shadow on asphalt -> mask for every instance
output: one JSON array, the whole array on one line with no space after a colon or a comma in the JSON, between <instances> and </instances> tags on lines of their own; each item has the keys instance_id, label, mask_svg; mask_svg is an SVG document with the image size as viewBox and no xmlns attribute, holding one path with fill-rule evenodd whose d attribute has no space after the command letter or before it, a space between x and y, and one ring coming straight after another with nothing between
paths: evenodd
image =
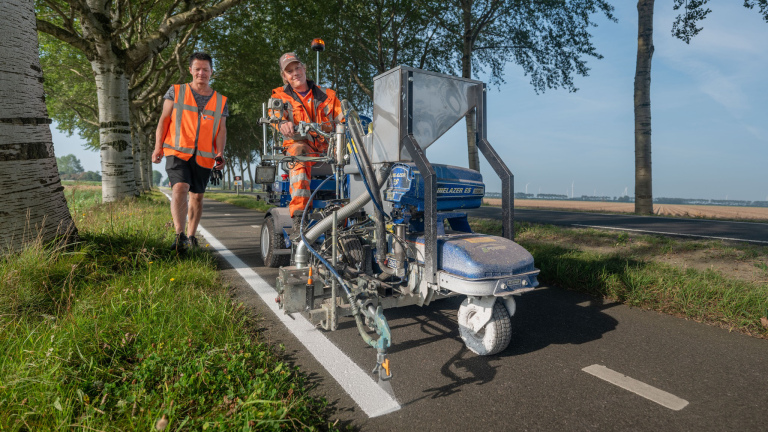
<instances>
[{"instance_id":1,"label":"shadow on asphalt","mask_svg":"<svg viewBox=\"0 0 768 432\"><path fill-rule=\"evenodd\" d=\"M602 311L620 304L613 302L609 303L581 294L558 288L547 287L524 294L517 299L517 310L512 322L513 332L511 345L499 356L515 356L537 351L553 344L582 344L602 338L602 335L615 329L619 322Z\"/></svg>"},{"instance_id":2,"label":"shadow on asphalt","mask_svg":"<svg viewBox=\"0 0 768 432\"><path fill-rule=\"evenodd\" d=\"M458 342L452 345L459 350L441 366L440 373L451 381L447 385L423 389L423 396L408 401L403 405L410 405L427 398L436 399L450 396L461 391L463 387L483 385L493 381L497 374L497 369L508 364L504 359L528 354L545 348L551 345L572 344L582 344L602 338L603 334L614 330L618 324L617 320L603 312L607 308L615 307L619 303L604 303L591 297L557 288L542 288L516 298L517 310L512 319L513 334L510 346L502 353L492 356L479 356L468 350L460 338L455 314L463 297L453 298L436 302L425 308L410 307L387 311L388 319L398 323L393 329L419 325L423 337L393 345L391 352L404 351L449 338Z\"/></svg>"}]
</instances>

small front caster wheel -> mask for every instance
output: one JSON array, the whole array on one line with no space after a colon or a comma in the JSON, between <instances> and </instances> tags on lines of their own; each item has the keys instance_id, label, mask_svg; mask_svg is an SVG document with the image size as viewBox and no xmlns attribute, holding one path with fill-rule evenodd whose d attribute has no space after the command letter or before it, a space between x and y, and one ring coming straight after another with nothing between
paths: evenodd
<instances>
[{"instance_id":1,"label":"small front caster wheel","mask_svg":"<svg viewBox=\"0 0 768 432\"><path fill-rule=\"evenodd\" d=\"M509 345L511 338L511 319L503 302L497 300L494 304L490 320L484 325L478 322L482 315L482 308L475 303L471 303L466 298L459 308L458 317L459 328L461 337L468 349L477 354L483 356L496 354L504 350Z\"/></svg>"}]
</instances>

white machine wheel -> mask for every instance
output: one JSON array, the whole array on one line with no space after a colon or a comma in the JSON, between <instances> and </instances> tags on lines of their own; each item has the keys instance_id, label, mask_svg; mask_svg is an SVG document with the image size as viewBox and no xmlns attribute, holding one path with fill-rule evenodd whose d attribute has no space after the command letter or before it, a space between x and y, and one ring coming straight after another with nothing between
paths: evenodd
<instances>
[{"instance_id":1,"label":"white machine wheel","mask_svg":"<svg viewBox=\"0 0 768 432\"><path fill-rule=\"evenodd\" d=\"M497 300L494 304L490 320L480 329L475 329L477 318L481 309L477 304L469 302L469 299L465 299L461 305L458 312L458 319L460 334L468 349L477 354L483 356L496 354L502 351L509 345L511 338L511 320L506 308L502 302Z\"/></svg>"}]
</instances>

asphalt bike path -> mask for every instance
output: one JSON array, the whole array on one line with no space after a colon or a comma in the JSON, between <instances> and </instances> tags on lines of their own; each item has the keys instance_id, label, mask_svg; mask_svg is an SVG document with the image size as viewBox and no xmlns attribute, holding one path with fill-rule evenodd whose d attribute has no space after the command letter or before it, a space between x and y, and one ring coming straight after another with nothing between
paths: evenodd
<instances>
[{"instance_id":1,"label":"asphalt bike path","mask_svg":"<svg viewBox=\"0 0 768 432\"><path fill-rule=\"evenodd\" d=\"M416 306L386 310L394 341L389 356L393 373L392 388L400 409L376 412L369 401L358 401L310 352L275 314L232 265L221 258L222 277L233 286L233 298L260 315L257 324L267 342L284 347L283 355L309 376L313 394L326 397L335 411L332 417L366 431L439 430L721 430L764 431L768 422L768 341L661 314L601 301L556 287L541 287L517 298L517 312L513 318L512 344L498 356L480 357L467 350L459 337L456 316L461 298L446 299L422 308ZM277 269L264 268L258 252L262 213L206 199L201 224L207 234L206 243L218 243L274 288ZM372 370L376 353L362 342L352 319L341 319L338 331L308 330L326 338L364 372ZM382 400L371 393L371 400Z\"/></svg>"},{"instance_id":2,"label":"asphalt bike path","mask_svg":"<svg viewBox=\"0 0 768 432\"><path fill-rule=\"evenodd\" d=\"M668 217L594 213L550 210L515 209L515 220L533 223L615 230L629 233L646 234L658 234L694 238L705 238L746 242L761 245L768 245L768 223ZM500 207L492 206L483 206L476 209L466 210L470 217L501 219L502 212Z\"/></svg>"}]
</instances>

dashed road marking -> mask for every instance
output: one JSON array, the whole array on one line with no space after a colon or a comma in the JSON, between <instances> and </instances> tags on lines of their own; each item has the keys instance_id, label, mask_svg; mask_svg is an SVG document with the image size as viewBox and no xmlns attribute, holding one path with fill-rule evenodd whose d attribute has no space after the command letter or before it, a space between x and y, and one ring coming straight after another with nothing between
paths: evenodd
<instances>
[{"instance_id":1,"label":"dashed road marking","mask_svg":"<svg viewBox=\"0 0 768 432\"><path fill-rule=\"evenodd\" d=\"M367 372L362 369L343 352L337 347L303 316L299 314L287 315L280 310L275 301L276 291L253 270L229 250L208 231L199 224L198 231L206 240L221 256L227 260L259 296L266 305L277 317L294 335L352 398L363 411L367 415L372 418L396 411L401 408L398 402L375 382Z\"/></svg>"},{"instance_id":2,"label":"dashed road marking","mask_svg":"<svg viewBox=\"0 0 768 432\"><path fill-rule=\"evenodd\" d=\"M667 408L677 411L681 410L689 404L689 402L676 396L610 369L604 366L595 364L582 369L583 371L645 398L650 400Z\"/></svg>"}]
</instances>

